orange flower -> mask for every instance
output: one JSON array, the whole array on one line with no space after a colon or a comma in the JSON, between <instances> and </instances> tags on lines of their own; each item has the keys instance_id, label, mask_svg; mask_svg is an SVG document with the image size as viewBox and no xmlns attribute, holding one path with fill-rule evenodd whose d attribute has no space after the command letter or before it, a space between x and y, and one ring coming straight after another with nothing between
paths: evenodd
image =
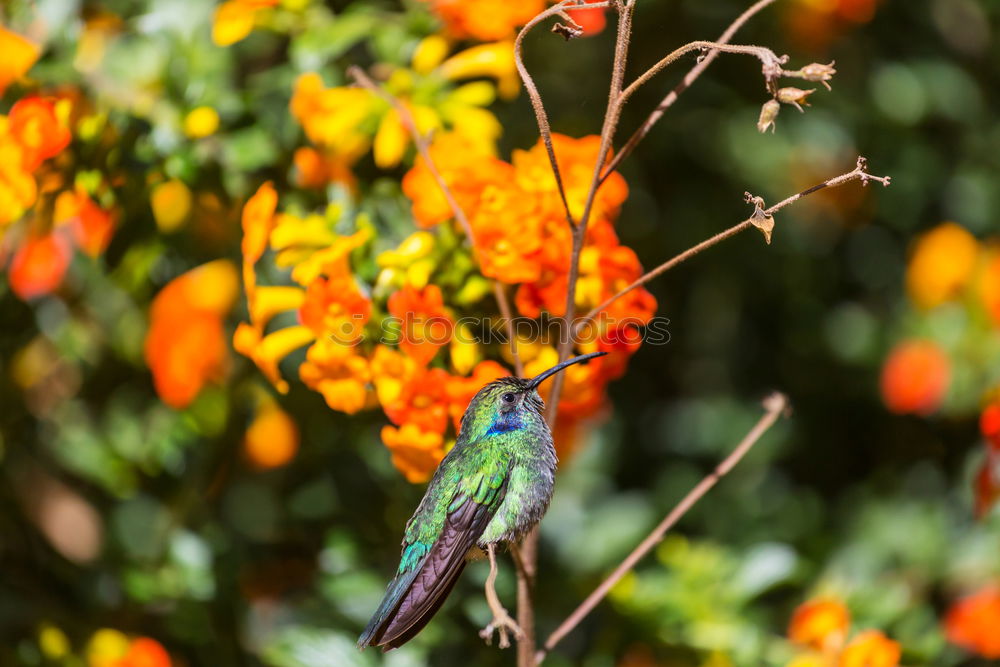
<instances>
[{"instance_id":1,"label":"orange flower","mask_svg":"<svg viewBox=\"0 0 1000 667\"><path fill-rule=\"evenodd\" d=\"M1000 659L1000 589L997 585L990 585L953 603L948 611L944 621L944 628L948 640L963 647L967 650L989 659Z\"/></svg>"},{"instance_id":2,"label":"orange flower","mask_svg":"<svg viewBox=\"0 0 1000 667\"><path fill-rule=\"evenodd\" d=\"M0 25L0 53L3 53L3 57L0 61L0 94L1 96L8 86L27 72L38 59L40 52L38 46L17 34Z\"/></svg>"},{"instance_id":3,"label":"orange flower","mask_svg":"<svg viewBox=\"0 0 1000 667\"><path fill-rule=\"evenodd\" d=\"M429 479L444 456L443 439L440 433L422 430L414 423L408 423L399 428L388 426L382 427L381 436L384 444L391 452L393 465L412 483L422 483Z\"/></svg>"},{"instance_id":4,"label":"orange flower","mask_svg":"<svg viewBox=\"0 0 1000 667\"><path fill-rule=\"evenodd\" d=\"M300 147L294 152L293 161L295 168L295 182L302 188L322 188L331 183L342 183L353 190L356 184L355 179L348 165L344 160L330 157L311 147Z\"/></svg>"},{"instance_id":5,"label":"orange flower","mask_svg":"<svg viewBox=\"0 0 1000 667\"><path fill-rule=\"evenodd\" d=\"M50 293L60 286L67 271L72 255L71 245L64 235L56 232L40 236L31 236L24 240L17 249L12 259L9 269L10 286L15 294L23 300L33 299Z\"/></svg>"},{"instance_id":6,"label":"orange flower","mask_svg":"<svg viewBox=\"0 0 1000 667\"><path fill-rule=\"evenodd\" d=\"M979 282L979 291L984 307L996 326L1000 326L1000 252L995 247L988 255Z\"/></svg>"},{"instance_id":7,"label":"orange flower","mask_svg":"<svg viewBox=\"0 0 1000 667\"><path fill-rule=\"evenodd\" d=\"M308 286L303 304L299 310L300 321L314 331L317 336L329 336L342 345L353 345L359 342L365 324L371 315L371 301L360 293L352 276L346 275L333 278L319 277Z\"/></svg>"},{"instance_id":8,"label":"orange flower","mask_svg":"<svg viewBox=\"0 0 1000 667\"><path fill-rule=\"evenodd\" d=\"M987 438L993 448L1000 450L1000 402L994 402L984 408L980 418L980 430L983 436Z\"/></svg>"},{"instance_id":9,"label":"orange flower","mask_svg":"<svg viewBox=\"0 0 1000 667\"><path fill-rule=\"evenodd\" d=\"M877 630L867 630L856 635L842 652L837 667L896 667L899 663L901 652L899 643L889 639L881 632Z\"/></svg>"},{"instance_id":10,"label":"orange flower","mask_svg":"<svg viewBox=\"0 0 1000 667\"><path fill-rule=\"evenodd\" d=\"M243 446L247 458L255 465L261 468L276 468L287 464L295 455L299 446L299 430L293 419L274 400L267 400L258 410L244 437Z\"/></svg>"},{"instance_id":11,"label":"orange flower","mask_svg":"<svg viewBox=\"0 0 1000 667\"><path fill-rule=\"evenodd\" d=\"M842 602L832 599L817 599L808 601L798 606L793 613L788 629L788 636L791 641L810 646L822 651L836 651L844 644L850 623L849 611Z\"/></svg>"},{"instance_id":12,"label":"orange flower","mask_svg":"<svg viewBox=\"0 0 1000 667\"><path fill-rule=\"evenodd\" d=\"M307 351L306 360L300 367L300 377L307 386L323 395L329 407L335 410L349 414L354 414L365 408L368 403L368 385L371 380L371 374L368 360L357 354L356 348L338 343L327 338L319 338Z\"/></svg>"},{"instance_id":13,"label":"orange flower","mask_svg":"<svg viewBox=\"0 0 1000 667\"><path fill-rule=\"evenodd\" d=\"M388 309L400 330L400 349L420 364L425 365L431 361L439 349L450 341L454 323L444 306L442 294L440 288L432 284L418 290L409 285L391 295L388 301Z\"/></svg>"},{"instance_id":14,"label":"orange flower","mask_svg":"<svg viewBox=\"0 0 1000 667\"><path fill-rule=\"evenodd\" d=\"M489 184L501 185L513 181L514 171L511 165L495 158L464 136L454 132L444 132L435 136L429 151L435 164L461 208L472 219L483 190ZM415 163L402 180L402 190L413 203L412 209L415 220L420 227L428 228L452 218L452 211L444 195L423 159L418 157Z\"/></svg>"},{"instance_id":15,"label":"orange flower","mask_svg":"<svg viewBox=\"0 0 1000 667\"><path fill-rule=\"evenodd\" d=\"M598 8L594 9L571 9L566 11L583 29L584 36L592 36L601 33L606 25L605 8ZM600 0L585 0L589 3L595 3Z\"/></svg>"},{"instance_id":16,"label":"orange flower","mask_svg":"<svg viewBox=\"0 0 1000 667\"><path fill-rule=\"evenodd\" d=\"M474 39L480 41L494 41L512 36L516 28L525 24L544 9L546 4L544 0L479 0L473 3L462 0L424 0L430 7L431 11L443 21L448 34L458 39Z\"/></svg>"},{"instance_id":17,"label":"orange flower","mask_svg":"<svg viewBox=\"0 0 1000 667\"><path fill-rule=\"evenodd\" d=\"M69 129L57 116L55 106L50 100L35 97L21 99L12 106L9 115L9 132L23 148L22 157L25 169L33 171L45 160L59 154L70 143L71 137Z\"/></svg>"},{"instance_id":18,"label":"orange flower","mask_svg":"<svg viewBox=\"0 0 1000 667\"><path fill-rule=\"evenodd\" d=\"M150 324L145 343L145 358L152 372L156 391L163 401L174 408L181 409L190 404L207 382L222 380L228 360L226 341L222 319L235 302L238 286L236 270L228 260L216 260L196 268L174 279L155 296L150 311Z\"/></svg>"},{"instance_id":19,"label":"orange flower","mask_svg":"<svg viewBox=\"0 0 1000 667\"><path fill-rule=\"evenodd\" d=\"M579 219L583 211L593 175L594 164L599 153L600 136L592 135L577 139L561 134L552 134L552 140L567 196L574 219ZM529 192L536 192L545 197L547 208L561 213L562 209L555 180L544 145L540 141L529 151L515 150L512 154L512 162L517 172L517 181L521 188ZM614 172L605 181L596 194L591 214L591 221L615 217L628 194L628 188L624 179L618 172Z\"/></svg>"},{"instance_id":20,"label":"orange flower","mask_svg":"<svg viewBox=\"0 0 1000 667\"><path fill-rule=\"evenodd\" d=\"M246 202L242 214L242 220L243 238L241 247L245 262L254 263L259 260L267 248L268 238L275 222L274 217L278 200L277 192L269 180L261 185L252 197Z\"/></svg>"},{"instance_id":21,"label":"orange flower","mask_svg":"<svg viewBox=\"0 0 1000 667\"><path fill-rule=\"evenodd\" d=\"M418 369L407 382L402 385L399 396L392 403L383 403L383 409L391 421L397 425L414 424L422 430L443 434L447 428L449 412L448 386L452 377L442 369Z\"/></svg>"},{"instance_id":22,"label":"orange flower","mask_svg":"<svg viewBox=\"0 0 1000 667\"><path fill-rule=\"evenodd\" d=\"M470 402L477 392L488 383L501 377L505 377L510 375L509 371L500 364L494 361L487 360L477 364L470 375L466 377L454 377L449 378L446 388L449 404L449 410L456 432L459 430L462 417Z\"/></svg>"},{"instance_id":23,"label":"orange flower","mask_svg":"<svg viewBox=\"0 0 1000 667\"><path fill-rule=\"evenodd\" d=\"M84 252L93 257L100 255L108 245L114 232L115 217L112 211L103 209L90 198L85 191L78 189L74 191L65 191L58 196L55 203L54 220L56 224L70 224L75 242Z\"/></svg>"},{"instance_id":24,"label":"orange flower","mask_svg":"<svg viewBox=\"0 0 1000 667\"><path fill-rule=\"evenodd\" d=\"M162 645L155 640L140 636L132 641L125 656L113 663L114 667L171 667L172 663L169 655Z\"/></svg>"},{"instance_id":25,"label":"orange flower","mask_svg":"<svg viewBox=\"0 0 1000 667\"><path fill-rule=\"evenodd\" d=\"M890 353L882 369L881 388L883 400L890 411L899 414L929 415L938 408L946 393L950 382L950 364L946 355L934 342L927 340L910 340L898 344Z\"/></svg>"},{"instance_id":26,"label":"orange flower","mask_svg":"<svg viewBox=\"0 0 1000 667\"><path fill-rule=\"evenodd\" d=\"M906 282L910 296L917 305L923 308L932 308L954 297L968 284L974 273L979 249L978 241L963 227L951 221L940 225L921 236L917 242L906 272Z\"/></svg>"}]
</instances>

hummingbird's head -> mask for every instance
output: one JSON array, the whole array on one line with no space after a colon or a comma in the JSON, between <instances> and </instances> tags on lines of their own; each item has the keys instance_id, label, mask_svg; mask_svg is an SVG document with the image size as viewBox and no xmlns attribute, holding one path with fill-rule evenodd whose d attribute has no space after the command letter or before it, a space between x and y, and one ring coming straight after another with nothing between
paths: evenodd
<instances>
[{"instance_id":1,"label":"hummingbird's head","mask_svg":"<svg viewBox=\"0 0 1000 667\"><path fill-rule=\"evenodd\" d=\"M471 401L463 417L460 432L460 439L474 440L484 436L490 436L522 429L541 420L544 404L536 389L545 380L571 365L604 355L607 352L594 352L569 359L544 371L533 378L504 377L489 383L482 388Z\"/></svg>"}]
</instances>

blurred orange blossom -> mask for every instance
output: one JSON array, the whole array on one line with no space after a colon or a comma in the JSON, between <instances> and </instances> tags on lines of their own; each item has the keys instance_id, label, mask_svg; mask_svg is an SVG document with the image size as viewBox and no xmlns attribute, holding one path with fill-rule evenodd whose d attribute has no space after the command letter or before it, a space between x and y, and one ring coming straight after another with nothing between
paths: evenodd
<instances>
[{"instance_id":1,"label":"blurred orange blossom","mask_svg":"<svg viewBox=\"0 0 1000 667\"><path fill-rule=\"evenodd\" d=\"M989 659L1000 659L1000 586L989 585L972 594L958 600L950 606L944 621L944 628L948 640L963 647L969 651Z\"/></svg>"},{"instance_id":2,"label":"blurred orange blossom","mask_svg":"<svg viewBox=\"0 0 1000 667\"><path fill-rule=\"evenodd\" d=\"M788 627L788 638L794 642L806 645L821 651L830 651L839 650L845 641L850 624L849 611L841 601L833 599L814 599L799 605L794 611Z\"/></svg>"},{"instance_id":3,"label":"blurred orange blossom","mask_svg":"<svg viewBox=\"0 0 1000 667\"><path fill-rule=\"evenodd\" d=\"M222 381L228 360L226 339L224 333L223 318L235 303L238 291L238 274L229 260L215 260L185 273L168 283L154 298L150 310L150 324L145 343L145 358L152 372L157 393L167 405L180 409L191 403L207 382Z\"/></svg>"},{"instance_id":4,"label":"blurred orange blossom","mask_svg":"<svg viewBox=\"0 0 1000 667\"><path fill-rule=\"evenodd\" d=\"M909 340L896 344L883 365L881 377L881 390L884 403L890 411L901 414L929 415L939 407L947 391L950 381L950 363L946 355L937 344L929 340Z\"/></svg>"}]
</instances>

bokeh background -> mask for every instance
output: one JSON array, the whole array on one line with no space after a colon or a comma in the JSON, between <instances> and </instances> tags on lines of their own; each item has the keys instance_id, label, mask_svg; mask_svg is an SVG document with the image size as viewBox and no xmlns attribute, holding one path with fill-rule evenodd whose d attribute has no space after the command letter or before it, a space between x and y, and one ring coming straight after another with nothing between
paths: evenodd
<instances>
[{"instance_id":1,"label":"bokeh background","mask_svg":"<svg viewBox=\"0 0 1000 667\"><path fill-rule=\"evenodd\" d=\"M445 412L437 434L390 408L378 370L297 352L284 356L259 340L273 309L303 345L314 339L297 291L247 309L248 280L290 288L289 270L329 247L348 254L372 323L394 307L385 298L409 285L441 285L446 303L411 294L420 308L495 313L495 305L449 221L413 237L422 222L404 178L419 166L399 120L347 84L346 67L358 64L414 106L439 138L457 135L475 148L440 152L458 183L474 183L491 151L503 162L537 144L537 130L525 93L516 91L506 39L544 3L379 2L138 0L102 2L12 0L0 6L0 136L0 654L0 665L228 665L321 666L514 664L514 653L484 646L476 632L490 617L481 590L487 568L471 565L442 612L415 641L386 656L352 646L395 568L401 531L448 439ZM542 525L536 614L544 637L748 430L769 390L783 390L795 408L546 661L554 666L989 665L1000 659L1000 519L991 506L1000 486L1000 241L997 4L970 0L778 0L741 30L735 41L769 46L798 65L837 61L831 92L819 85L803 115L785 105L774 134L757 132L759 106L769 98L754 59L724 55L681 98L621 168L628 198L606 216L646 269L747 216L744 190L774 201L852 168L860 154L892 187L850 185L821 192L780 212L770 246L754 231L729 240L649 284L671 341L628 350L625 375L580 378L606 389L567 417L556 496ZM556 131L577 138L600 132L614 41L613 16L591 12L585 37L568 43L541 30L526 42L526 60L544 95ZM660 2L639 1L628 73L633 77L677 44L716 37L749 3L732 0ZM692 55L640 91L625 109L619 144L694 63ZM474 380L481 360L508 363L496 349L441 351L431 365ZM274 223L269 180L287 233L255 266L259 218ZM499 582L503 600L514 606L513 571L507 560Z\"/></svg>"}]
</instances>

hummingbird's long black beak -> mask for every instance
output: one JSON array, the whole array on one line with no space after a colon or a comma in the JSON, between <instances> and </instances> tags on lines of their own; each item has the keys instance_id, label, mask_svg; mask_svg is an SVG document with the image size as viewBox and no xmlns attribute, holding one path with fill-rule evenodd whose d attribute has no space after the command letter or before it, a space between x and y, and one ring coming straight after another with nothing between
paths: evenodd
<instances>
[{"instance_id":1,"label":"hummingbird's long black beak","mask_svg":"<svg viewBox=\"0 0 1000 667\"><path fill-rule=\"evenodd\" d=\"M530 390L536 388L546 379L571 365L605 355L608 353L603 351L599 351L582 355L568 359L544 371L530 380L527 387Z\"/></svg>"}]
</instances>

